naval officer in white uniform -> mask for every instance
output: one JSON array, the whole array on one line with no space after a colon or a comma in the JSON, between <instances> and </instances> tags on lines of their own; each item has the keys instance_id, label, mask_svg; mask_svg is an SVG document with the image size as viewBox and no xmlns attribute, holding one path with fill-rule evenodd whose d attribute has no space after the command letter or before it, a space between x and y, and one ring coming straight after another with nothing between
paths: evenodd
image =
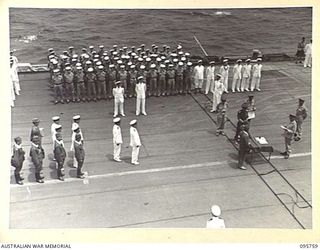
<instances>
[{"instance_id":1,"label":"naval officer in white uniform","mask_svg":"<svg viewBox=\"0 0 320 250\"><path fill-rule=\"evenodd\" d=\"M137 98L136 103L136 114L137 116L140 115L140 109L143 115L147 115L146 111L145 110L146 91L146 85L143 81L143 76L139 76L138 78L138 82L135 87L136 94Z\"/></svg>"},{"instance_id":2,"label":"naval officer in white uniform","mask_svg":"<svg viewBox=\"0 0 320 250\"><path fill-rule=\"evenodd\" d=\"M137 120L132 120L130 123L130 145L132 148L132 158L131 163L135 165L137 165L139 164L138 159L139 151L141 144L140 138L138 132L136 128L137 124Z\"/></svg>"},{"instance_id":3,"label":"naval officer in white uniform","mask_svg":"<svg viewBox=\"0 0 320 250\"><path fill-rule=\"evenodd\" d=\"M209 93L209 89L212 94L214 90L215 73L215 65L214 67L215 61L212 61L208 64L211 64L207 67L206 72L206 86L205 93L206 95Z\"/></svg>"},{"instance_id":4,"label":"naval officer in white uniform","mask_svg":"<svg viewBox=\"0 0 320 250\"><path fill-rule=\"evenodd\" d=\"M113 120L114 124L113 129L113 136L114 154L114 160L118 162L121 162L120 156L121 150L121 144L123 143L122 139L122 135L120 125L120 118L118 117Z\"/></svg>"},{"instance_id":5,"label":"naval officer in white uniform","mask_svg":"<svg viewBox=\"0 0 320 250\"><path fill-rule=\"evenodd\" d=\"M124 111L124 89L125 88L121 87L121 81L117 81L116 84L115 82L116 86L117 87L113 88L114 104L114 117L117 117L119 113L119 108L120 110L120 114L123 116L125 116Z\"/></svg>"},{"instance_id":6,"label":"naval officer in white uniform","mask_svg":"<svg viewBox=\"0 0 320 250\"><path fill-rule=\"evenodd\" d=\"M232 92L235 92L235 88L239 93L240 91L240 87L242 71L242 67L241 63L242 61L240 58L235 65L233 69L233 75L232 88Z\"/></svg>"},{"instance_id":7,"label":"naval officer in white uniform","mask_svg":"<svg viewBox=\"0 0 320 250\"><path fill-rule=\"evenodd\" d=\"M243 67L243 72L241 86L241 92L248 91L249 91L249 85L251 74L252 65L251 64L251 60L249 58L246 60L246 64Z\"/></svg>"},{"instance_id":8,"label":"naval officer in white uniform","mask_svg":"<svg viewBox=\"0 0 320 250\"><path fill-rule=\"evenodd\" d=\"M220 72L219 72L221 76L221 80L224 85L225 91L227 94L228 92L228 78L230 65L229 67L228 63L228 59L224 59L223 61L223 65L220 68Z\"/></svg>"},{"instance_id":9,"label":"naval officer in white uniform","mask_svg":"<svg viewBox=\"0 0 320 250\"><path fill-rule=\"evenodd\" d=\"M253 65L252 74L251 91L253 91L255 89L259 91L260 91L260 87L261 73L262 65L261 63L262 59L258 57L256 61L257 63Z\"/></svg>"}]
</instances>

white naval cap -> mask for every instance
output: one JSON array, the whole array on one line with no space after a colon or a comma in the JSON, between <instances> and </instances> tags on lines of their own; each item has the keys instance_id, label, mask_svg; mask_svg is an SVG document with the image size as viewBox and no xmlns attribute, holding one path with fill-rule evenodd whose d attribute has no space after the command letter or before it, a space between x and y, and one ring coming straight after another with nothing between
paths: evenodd
<instances>
[{"instance_id":1,"label":"white naval cap","mask_svg":"<svg viewBox=\"0 0 320 250\"><path fill-rule=\"evenodd\" d=\"M137 78L138 80L143 79L143 76L140 76Z\"/></svg>"},{"instance_id":2,"label":"white naval cap","mask_svg":"<svg viewBox=\"0 0 320 250\"><path fill-rule=\"evenodd\" d=\"M155 64L151 64L150 67L151 68L155 68L157 66Z\"/></svg>"},{"instance_id":3,"label":"white naval cap","mask_svg":"<svg viewBox=\"0 0 320 250\"><path fill-rule=\"evenodd\" d=\"M181 51L178 52L179 55L183 55L184 53Z\"/></svg>"},{"instance_id":4,"label":"white naval cap","mask_svg":"<svg viewBox=\"0 0 320 250\"><path fill-rule=\"evenodd\" d=\"M117 60L117 64L122 64L124 62L121 60Z\"/></svg>"},{"instance_id":5,"label":"white naval cap","mask_svg":"<svg viewBox=\"0 0 320 250\"><path fill-rule=\"evenodd\" d=\"M178 58L174 58L173 61L174 62L178 62L179 61Z\"/></svg>"},{"instance_id":6,"label":"white naval cap","mask_svg":"<svg viewBox=\"0 0 320 250\"><path fill-rule=\"evenodd\" d=\"M53 72L56 73L60 72L60 70L58 69L54 69Z\"/></svg>"},{"instance_id":7,"label":"white naval cap","mask_svg":"<svg viewBox=\"0 0 320 250\"><path fill-rule=\"evenodd\" d=\"M186 57L181 57L181 61L186 61Z\"/></svg>"},{"instance_id":8,"label":"white naval cap","mask_svg":"<svg viewBox=\"0 0 320 250\"><path fill-rule=\"evenodd\" d=\"M57 60L53 60L52 63L56 65L57 63L58 65L58 61Z\"/></svg>"},{"instance_id":9,"label":"white naval cap","mask_svg":"<svg viewBox=\"0 0 320 250\"><path fill-rule=\"evenodd\" d=\"M178 55L175 53L171 53L172 58L173 57L176 57Z\"/></svg>"},{"instance_id":10,"label":"white naval cap","mask_svg":"<svg viewBox=\"0 0 320 250\"><path fill-rule=\"evenodd\" d=\"M177 49L182 49L182 46L179 44L177 47Z\"/></svg>"},{"instance_id":11,"label":"white naval cap","mask_svg":"<svg viewBox=\"0 0 320 250\"><path fill-rule=\"evenodd\" d=\"M104 48L104 45L100 45L99 48Z\"/></svg>"},{"instance_id":12,"label":"white naval cap","mask_svg":"<svg viewBox=\"0 0 320 250\"><path fill-rule=\"evenodd\" d=\"M72 131L74 131L78 129L79 127L80 126L76 123L73 123L72 126Z\"/></svg>"},{"instance_id":13,"label":"white naval cap","mask_svg":"<svg viewBox=\"0 0 320 250\"><path fill-rule=\"evenodd\" d=\"M104 59L106 61L110 60L109 59L109 56L105 56Z\"/></svg>"},{"instance_id":14,"label":"white naval cap","mask_svg":"<svg viewBox=\"0 0 320 250\"><path fill-rule=\"evenodd\" d=\"M190 53L186 52L185 55L185 56L189 57L187 56L190 56Z\"/></svg>"},{"instance_id":15,"label":"white naval cap","mask_svg":"<svg viewBox=\"0 0 320 250\"><path fill-rule=\"evenodd\" d=\"M228 59L224 59L223 62L228 62Z\"/></svg>"},{"instance_id":16,"label":"white naval cap","mask_svg":"<svg viewBox=\"0 0 320 250\"><path fill-rule=\"evenodd\" d=\"M99 69L104 69L104 66L103 65L99 65L98 68Z\"/></svg>"},{"instance_id":17,"label":"white naval cap","mask_svg":"<svg viewBox=\"0 0 320 250\"><path fill-rule=\"evenodd\" d=\"M179 62L178 64L179 66L183 66L184 65L183 62Z\"/></svg>"},{"instance_id":18,"label":"white naval cap","mask_svg":"<svg viewBox=\"0 0 320 250\"><path fill-rule=\"evenodd\" d=\"M164 60L167 58L165 56L161 56L161 59Z\"/></svg>"},{"instance_id":19,"label":"white naval cap","mask_svg":"<svg viewBox=\"0 0 320 250\"><path fill-rule=\"evenodd\" d=\"M145 67L146 66L142 65L141 64L140 69L145 69Z\"/></svg>"},{"instance_id":20,"label":"white naval cap","mask_svg":"<svg viewBox=\"0 0 320 250\"><path fill-rule=\"evenodd\" d=\"M130 67L131 69L135 68L135 65L131 65Z\"/></svg>"},{"instance_id":21,"label":"white naval cap","mask_svg":"<svg viewBox=\"0 0 320 250\"><path fill-rule=\"evenodd\" d=\"M94 70L94 69L90 67L90 69L89 67L87 71L89 72L93 72Z\"/></svg>"},{"instance_id":22,"label":"white naval cap","mask_svg":"<svg viewBox=\"0 0 320 250\"><path fill-rule=\"evenodd\" d=\"M137 123L137 120L133 119L135 120L130 121L130 124L131 126Z\"/></svg>"},{"instance_id":23,"label":"white naval cap","mask_svg":"<svg viewBox=\"0 0 320 250\"><path fill-rule=\"evenodd\" d=\"M114 118L113 121L115 123L117 123L121 120L120 117L116 117L118 118Z\"/></svg>"},{"instance_id":24,"label":"white naval cap","mask_svg":"<svg viewBox=\"0 0 320 250\"><path fill-rule=\"evenodd\" d=\"M217 217L221 215L221 210L219 206L218 205L214 205L211 207L211 211L212 215Z\"/></svg>"},{"instance_id":25,"label":"white naval cap","mask_svg":"<svg viewBox=\"0 0 320 250\"><path fill-rule=\"evenodd\" d=\"M257 61L262 61L262 58L257 58Z\"/></svg>"},{"instance_id":26,"label":"white naval cap","mask_svg":"<svg viewBox=\"0 0 320 250\"><path fill-rule=\"evenodd\" d=\"M84 69L80 66L77 66L76 68L77 70L81 70Z\"/></svg>"},{"instance_id":27,"label":"white naval cap","mask_svg":"<svg viewBox=\"0 0 320 250\"><path fill-rule=\"evenodd\" d=\"M202 63L202 60L198 60L198 63Z\"/></svg>"},{"instance_id":28,"label":"white naval cap","mask_svg":"<svg viewBox=\"0 0 320 250\"><path fill-rule=\"evenodd\" d=\"M73 115L73 120L77 120L81 118L80 115L75 115L74 117Z\"/></svg>"},{"instance_id":29,"label":"white naval cap","mask_svg":"<svg viewBox=\"0 0 320 250\"><path fill-rule=\"evenodd\" d=\"M111 64L110 63L109 68L111 68L115 67L114 64Z\"/></svg>"},{"instance_id":30,"label":"white naval cap","mask_svg":"<svg viewBox=\"0 0 320 250\"><path fill-rule=\"evenodd\" d=\"M93 46L89 46L89 49L93 49L95 47Z\"/></svg>"},{"instance_id":31,"label":"white naval cap","mask_svg":"<svg viewBox=\"0 0 320 250\"><path fill-rule=\"evenodd\" d=\"M167 67L163 64L160 64L161 69L162 68L164 68Z\"/></svg>"},{"instance_id":32,"label":"white naval cap","mask_svg":"<svg viewBox=\"0 0 320 250\"><path fill-rule=\"evenodd\" d=\"M147 62L151 61L151 58L147 57L146 60Z\"/></svg>"},{"instance_id":33,"label":"white naval cap","mask_svg":"<svg viewBox=\"0 0 320 250\"><path fill-rule=\"evenodd\" d=\"M247 61L245 62L250 62L252 60L249 58L245 60Z\"/></svg>"},{"instance_id":34,"label":"white naval cap","mask_svg":"<svg viewBox=\"0 0 320 250\"><path fill-rule=\"evenodd\" d=\"M120 68L123 69L125 68L125 65L121 65Z\"/></svg>"},{"instance_id":35,"label":"white naval cap","mask_svg":"<svg viewBox=\"0 0 320 250\"><path fill-rule=\"evenodd\" d=\"M96 63L97 66L102 65L101 61L98 60Z\"/></svg>"},{"instance_id":36,"label":"white naval cap","mask_svg":"<svg viewBox=\"0 0 320 250\"><path fill-rule=\"evenodd\" d=\"M243 62L241 61L243 60L239 59L235 62Z\"/></svg>"},{"instance_id":37,"label":"white naval cap","mask_svg":"<svg viewBox=\"0 0 320 250\"><path fill-rule=\"evenodd\" d=\"M130 61L126 64L129 66L133 65L132 64L132 62Z\"/></svg>"},{"instance_id":38,"label":"white naval cap","mask_svg":"<svg viewBox=\"0 0 320 250\"><path fill-rule=\"evenodd\" d=\"M69 70L71 70L71 68L72 67L68 66L64 69Z\"/></svg>"},{"instance_id":39,"label":"white naval cap","mask_svg":"<svg viewBox=\"0 0 320 250\"><path fill-rule=\"evenodd\" d=\"M139 57L138 60L139 61L143 61L143 58Z\"/></svg>"},{"instance_id":40,"label":"white naval cap","mask_svg":"<svg viewBox=\"0 0 320 250\"><path fill-rule=\"evenodd\" d=\"M60 120L60 117L58 116L53 116L52 119L54 121Z\"/></svg>"},{"instance_id":41,"label":"white naval cap","mask_svg":"<svg viewBox=\"0 0 320 250\"><path fill-rule=\"evenodd\" d=\"M88 65L93 63L90 61L86 61L86 65L87 63Z\"/></svg>"}]
</instances>

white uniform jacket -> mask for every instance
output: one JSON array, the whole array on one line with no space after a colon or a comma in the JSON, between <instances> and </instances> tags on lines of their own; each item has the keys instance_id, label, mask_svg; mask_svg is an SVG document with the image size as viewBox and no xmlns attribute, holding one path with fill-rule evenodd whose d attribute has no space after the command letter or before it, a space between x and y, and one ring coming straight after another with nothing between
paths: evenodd
<instances>
[{"instance_id":1,"label":"white uniform jacket","mask_svg":"<svg viewBox=\"0 0 320 250\"><path fill-rule=\"evenodd\" d=\"M241 77L242 65L240 65L236 64L233 69L233 77L236 79L241 79Z\"/></svg>"},{"instance_id":2,"label":"white uniform jacket","mask_svg":"<svg viewBox=\"0 0 320 250\"><path fill-rule=\"evenodd\" d=\"M253 71L252 76L257 77L261 77L261 74L262 64L255 64L253 67Z\"/></svg>"},{"instance_id":3,"label":"white uniform jacket","mask_svg":"<svg viewBox=\"0 0 320 250\"><path fill-rule=\"evenodd\" d=\"M130 127L130 146L133 147L141 146L141 143L139 135L137 129L133 127Z\"/></svg>"},{"instance_id":4,"label":"white uniform jacket","mask_svg":"<svg viewBox=\"0 0 320 250\"><path fill-rule=\"evenodd\" d=\"M118 144L122 144L123 142L122 137L121 130L120 126L119 126L115 124L113 127L113 143Z\"/></svg>"},{"instance_id":5,"label":"white uniform jacket","mask_svg":"<svg viewBox=\"0 0 320 250\"><path fill-rule=\"evenodd\" d=\"M137 93L137 98L144 98L146 97L145 92L146 94L146 84L144 83L137 83L135 87L136 95Z\"/></svg>"},{"instance_id":6,"label":"white uniform jacket","mask_svg":"<svg viewBox=\"0 0 320 250\"><path fill-rule=\"evenodd\" d=\"M243 67L243 77L246 78L250 78L251 74L252 65L250 64L245 64Z\"/></svg>"},{"instance_id":7,"label":"white uniform jacket","mask_svg":"<svg viewBox=\"0 0 320 250\"><path fill-rule=\"evenodd\" d=\"M194 68L194 78L199 79L203 79L204 77L204 66L202 65L196 65Z\"/></svg>"},{"instance_id":8,"label":"white uniform jacket","mask_svg":"<svg viewBox=\"0 0 320 250\"><path fill-rule=\"evenodd\" d=\"M124 102L124 88L122 87L117 87L113 88L113 95L115 99L116 102Z\"/></svg>"}]
</instances>

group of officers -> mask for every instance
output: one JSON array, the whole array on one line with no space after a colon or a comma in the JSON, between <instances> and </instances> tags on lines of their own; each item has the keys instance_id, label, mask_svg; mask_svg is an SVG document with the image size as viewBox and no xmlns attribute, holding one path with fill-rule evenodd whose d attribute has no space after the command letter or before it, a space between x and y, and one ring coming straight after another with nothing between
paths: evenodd
<instances>
[{"instance_id":1,"label":"group of officers","mask_svg":"<svg viewBox=\"0 0 320 250\"><path fill-rule=\"evenodd\" d=\"M261 58L254 60L246 59L244 63L239 58L231 71L228 59L223 59L223 64L218 68L215 61L210 61L206 68L203 61L199 60L195 63L191 62L190 53L184 52L180 44L172 49L164 44L160 50L154 43L148 50L143 43L140 47L120 47L114 44L111 50L106 50L102 44L96 51L94 46L82 49L81 53L77 54L72 46L58 56L52 47L48 51L48 66L51 76L51 86L55 92L54 103L82 102L114 99L115 108L114 112L115 116L124 114L123 107L124 100L128 98L137 97L137 108L136 113L140 113L140 108L145 111L145 98L152 96L156 97L173 95L190 94L193 88L195 93L216 93L234 91L240 92L260 90L261 71L262 67ZM215 86L215 79L218 74L223 85ZM214 98L215 105L218 105L219 93ZM233 77L229 88L229 75ZM212 111L216 111L214 105Z\"/></svg>"},{"instance_id":2,"label":"group of officers","mask_svg":"<svg viewBox=\"0 0 320 250\"><path fill-rule=\"evenodd\" d=\"M45 157L45 152L42 146L42 138L44 137L43 128L40 127L40 121L37 117L32 120L33 125L31 129L30 136L31 146L29 154L31 161L35 168L35 178L38 183L44 183L44 177L42 173L43 167L43 161ZM71 130L72 130L70 151L72 156L72 167L77 168L77 177L81 179L85 178L85 175L82 170L85 158L84 139L80 126L80 115L74 115ZM53 145L53 159L56 163L57 176L59 180L64 181L64 168L67 154L62 137L62 127L59 116L52 117L51 134ZM24 178L21 176L21 172L25 158L25 152L22 146L22 141L21 137L14 137L13 153L11 159L11 166L15 167L14 174L16 184L23 185ZM132 120L130 123L130 145L132 148L132 158L131 163L134 165L139 165L138 159L140 147L142 145L139 134L137 130L137 120ZM120 156L121 152L121 146L123 142L120 124L121 120L118 116L112 121L114 122L113 131L114 159L117 162L121 162Z\"/></svg>"}]
</instances>

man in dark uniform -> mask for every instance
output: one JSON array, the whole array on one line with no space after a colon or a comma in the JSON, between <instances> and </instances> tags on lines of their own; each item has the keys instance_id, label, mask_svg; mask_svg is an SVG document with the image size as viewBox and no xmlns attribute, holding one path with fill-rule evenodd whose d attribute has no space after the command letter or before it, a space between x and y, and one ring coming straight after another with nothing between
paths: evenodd
<instances>
[{"instance_id":1,"label":"man in dark uniform","mask_svg":"<svg viewBox=\"0 0 320 250\"><path fill-rule=\"evenodd\" d=\"M74 79L74 75L72 71L70 66L69 66L65 68L65 71L63 75L64 84L65 92L66 102L69 103L71 99L73 102L75 101L74 96L74 83L73 85Z\"/></svg>"},{"instance_id":2,"label":"man in dark uniform","mask_svg":"<svg viewBox=\"0 0 320 250\"><path fill-rule=\"evenodd\" d=\"M150 90L148 92L151 94L149 95L156 96L157 94L157 84L158 74L155 63L150 65L150 70L148 72L148 79L150 84Z\"/></svg>"},{"instance_id":3,"label":"man in dark uniform","mask_svg":"<svg viewBox=\"0 0 320 250\"><path fill-rule=\"evenodd\" d=\"M217 108L217 127L216 134L218 137L221 133L221 135L225 135L224 131L224 127L226 119L226 114L228 105L226 101L226 95L222 95L221 98L221 102L217 105L216 110Z\"/></svg>"},{"instance_id":4,"label":"man in dark uniform","mask_svg":"<svg viewBox=\"0 0 320 250\"><path fill-rule=\"evenodd\" d=\"M110 64L109 66L109 70L107 76L107 90L108 98L111 99L112 99L113 93L112 91L115 86L115 84L117 77L116 79L117 75L117 72L115 68L114 64Z\"/></svg>"},{"instance_id":5,"label":"man in dark uniform","mask_svg":"<svg viewBox=\"0 0 320 250\"><path fill-rule=\"evenodd\" d=\"M22 178L20 174L25 158L25 152L22 147L22 141L20 137L18 137L14 138L13 154L11 160L11 166L13 166L15 168L14 173L16 183L20 185L24 185L23 184L22 180L24 180L24 178Z\"/></svg>"},{"instance_id":6,"label":"man in dark uniform","mask_svg":"<svg viewBox=\"0 0 320 250\"><path fill-rule=\"evenodd\" d=\"M174 66L173 64L169 64L169 67L167 71L167 95L170 94L168 95L173 95L175 90L175 71Z\"/></svg>"},{"instance_id":7,"label":"man in dark uniform","mask_svg":"<svg viewBox=\"0 0 320 250\"><path fill-rule=\"evenodd\" d=\"M160 67L158 75L159 75L158 82L158 87L160 91L160 94L163 96L167 95L166 94L166 66L164 64L160 64Z\"/></svg>"},{"instance_id":8,"label":"man in dark uniform","mask_svg":"<svg viewBox=\"0 0 320 250\"><path fill-rule=\"evenodd\" d=\"M45 153L42 147L39 143L40 141L38 136L34 136L32 139L32 145L30 150L30 154L31 160L34 165L35 169L35 177L37 182L40 183L44 183L42 174L43 164L43 160L45 157Z\"/></svg>"},{"instance_id":9,"label":"man in dark uniform","mask_svg":"<svg viewBox=\"0 0 320 250\"><path fill-rule=\"evenodd\" d=\"M97 73L96 73L98 84L98 99L107 99L106 86L106 72L104 70L104 66L100 65L99 65L97 69Z\"/></svg>"},{"instance_id":10,"label":"man in dark uniform","mask_svg":"<svg viewBox=\"0 0 320 250\"><path fill-rule=\"evenodd\" d=\"M238 168L242 170L246 170L246 168L243 164L245 160L245 158L250 149L251 144L250 146L249 136L246 125L242 125L240 126L240 130L239 137L240 135L239 146L239 153L238 164Z\"/></svg>"},{"instance_id":11,"label":"man in dark uniform","mask_svg":"<svg viewBox=\"0 0 320 250\"><path fill-rule=\"evenodd\" d=\"M42 132L43 128L39 128L40 120L37 118L35 118L32 120L33 126L31 130L30 137L30 141L32 141L32 139L34 136L38 136L39 138L39 144L41 145L43 134Z\"/></svg>"},{"instance_id":12,"label":"man in dark uniform","mask_svg":"<svg viewBox=\"0 0 320 250\"><path fill-rule=\"evenodd\" d=\"M84 177L84 173L80 170L82 169L85 157L85 153L82 140L82 137L80 133L78 133L77 135L76 133L74 145L75 157L77 161L77 177L83 179Z\"/></svg>"},{"instance_id":13,"label":"man in dark uniform","mask_svg":"<svg viewBox=\"0 0 320 250\"><path fill-rule=\"evenodd\" d=\"M79 66L75 69L77 70L74 77L75 87L76 91L77 101L80 102L80 100L85 101L86 97L86 89L84 79L84 75L83 68L80 66Z\"/></svg>"},{"instance_id":14,"label":"man in dark uniform","mask_svg":"<svg viewBox=\"0 0 320 250\"><path fill-rule=\"evenodd\" d=\"M192 64L193 63L189 62L188 61L187 66L184 71L183 82L183 93L187 93L190 94L191 92L192 76L193 73Z\"/></svg>"},{"instance_id":15,"label":"man in dark uniform","mask_svg":"<svg viewBox=\"0 0 320 250\"><path fill-rule=\"evenodd\" d=\"M242 108L239 112L238 110L237 117L238 121L237 126L236 133L234 138L237 143L239 140L239 136L241 124L242 125L248 126L248 110L248 104L247 102L242 104ZM249 127L247 129L247 131L249 131Z\"/></svg>"},{"instance_id":16,"label":"man in dark uniform","mask_svg":"<svg viewBox=\"0 0 320 250\"><path fill-rule=\"evenodd\" d=\"M296 117L297 129L296 131L294 140L297 141L299 141L301 139L302 131L302 124L305 119L306 119L307 115L307 110L304 105L304 101L305 102L303 99L299 98L299 103L296 112Z\"/></svg>"},{"instance_id":17,"label":"man in dark uniform","mask_svg":"<svg viewBox=\"0 0 320 250\"><path fill-rule=\"evenodd\" d=\"M88 101L92 100L97 101L96 96L96 78L97 80L95 73L94 74L94 69L91 67L89 67L87 72L85 76L86 81L87 85L87 89Z\"/></svg>"},{"instance_id":18,"label":"man in dark uniform","mask_svg":"<svg viewBox=\"0 0 320 250\"><path fill-rule=\"evenodd\" d=\"M54 145L54 157L56 160L58 166L57 167L57 175L59 180L64 181L64 176L63 169L66 156L66 152L64 146L64 144L62 140L62 136L60 132L56 133L56 139Z\"/></svg>"},{"instance_id":19,"label":"man in dark uniform","mask_svg":"<svg viewBox=\"0 0 320 250\"><path fill-rule=\"evenodd\" d=\"M280 154L284 156L285 159L288 159L292 151L291 144L292 140L297 129L296 116L292 114L290 114L289 117L290 123L286 126L282 126L280 127L284 130L284 134L283 134L285 142L285 151L281 153Z\"/></svg>"},{"instance_id":20,"label":"man in dark uniform","mask_svg":"<svg viewBox=\"0 0 320 250\"><path fill-rule=\"evenodd\" d=\"M135 65L131 65L130 67L129 74L129 87L128 85L129 98L133 97L135 94L135 86L137 82L137 75L138 73L136 69Z\"/></svg>"},{"instance_id":21,"label":"man in dark uniform","mask_svg":"<svg viewBox=\"0 0 320 250\"><path fill-rule=\"evenodd\" d=\"M182 94L183 90L183 76L184 70L183 63L181 62L179 62L176 70L176 93L178 94Z\"/></svg>"},{"instance_id":22,"label":"man in dark uniform","mask_svg":"<svg viewBox=\"0 0 320 250\"><path fill-rule=\"evenodd\" d=\"M59 102L64 103L63 98L63 82L63 78L61 74L59 69L54 69L53 72L52 83L54 87L55 95L55 99L54 103L57 104Z\"/></svg>"}]
</instances>

